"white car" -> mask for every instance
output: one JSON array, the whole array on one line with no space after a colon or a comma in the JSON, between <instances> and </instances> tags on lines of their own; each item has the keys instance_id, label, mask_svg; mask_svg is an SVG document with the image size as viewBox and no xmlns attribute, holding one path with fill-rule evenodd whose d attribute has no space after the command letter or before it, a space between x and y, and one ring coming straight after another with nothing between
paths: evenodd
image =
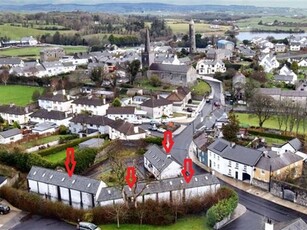
<instances>
[{"instance_id":1,"label":"white car","mask_svg":"<svg viewBox=\"0 0 307 230\"><path fill-rule=\"evenodd\" d=\"M162 128L158 128L157 131L163 133L166 131L166 130Z\"/></svg>"}]
</instances>

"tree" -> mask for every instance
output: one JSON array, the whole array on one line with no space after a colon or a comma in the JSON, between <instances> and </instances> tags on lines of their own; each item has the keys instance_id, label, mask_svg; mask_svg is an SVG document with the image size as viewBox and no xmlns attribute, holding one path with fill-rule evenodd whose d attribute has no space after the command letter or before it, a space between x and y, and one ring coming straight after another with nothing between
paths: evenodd
<instances>
[{"instance_id":1,"label":"tree","mask_svg":"<svg viewBox=\"0 0 307 230\"><path fill-rule=\"evenodd\" d=\"M134 81L138 72L139 72L141 64L139 60L134 60L128 64L128 71L131 76L130 81L130 82L132 85Z\"/></svg>"},{"instance_id":2,"label":"tree","mask_svg":"<svg viewBox=\"0 0 307 230\"><path fill-rule=\"evenodd\" d=\"M237 140L237 133L238 133L240 129L239 125L239 121L236 116L234 112L232 110L229 114L228 121L229 119L229 123L225 125L223 125L222 130L224 138L229 141L236 142Z\"/></svg>"},{"instance_id":3,"label":"tree","mask_svg":"<svg viewBox=\"0 0 307 230\"><path fill-rule=\"evenodd\" d=\"M162 83L160 79L157 75L155 75L151 76L151 78L149 79L149 83L154 87L158 87L162 85Z\"/></svg>"},{"instance_id":4,"label":"tree","mask_svg":"<svg viewBox=\"0 0 307 230\"><path fill-rule=\"evenodd\" d=\"M260 87L260 83L250 78L247 78L246 83L244 89L245 95L245 99L248 104L249 100L250 102L252 98L255 93L256 89Z\"/></svg>"},{"instance_id":5,"label":"tree","mask_svg":"<svg viewBox=\"0 0 307 230\"><path fill-rule=\"evenodd\" d=\"M256 116L257 116L260 129L263 125L265 121L266 121L272 117L274 109L276 104L274 99L270 96L265 95L258 93L257 93L252 97L251 101L248 106L249 106L249 111Z\"/></svg>"},{"instance_id":6,"label":"tree","mask_svg":"<svg viewBox=\"0 0 307 230\"><path fill-rule=\"evenodd\" d=\"M36 102L39 98L40 97L40 93L39 90L35 90L32 95L32 101Z\"/></svg>"},{"instance_id":7,"label":"tree","mask_svg":"<svg viewBox=\"0 0 307 230\"><path fill-rule=\"evenodd\" d=\"M91 73L90 78L93 82L95 82L97 86L100 86L102 82L106 75L106 73L102 67L97 67L93 69Z\"/></svg>"},{"instance_id":8,"label":"tree","mask_svg":"<svg viewBox=\"0 0 307 230\"><path fill-rule=\"evenodd\" d=\"M15 128L21 129L19 128L21 128L18 122L16 121L14 121L13 126Z\"/></svg>"},{"instance_id":9,"label":"tree","mask_svg":"<svg viewBox=\"0 0 307 230\"><path fill-rule=\"evenodd\" d=\"M121 102L119 98L115 98L112 103L112 106L115 107L121 107Z\"/></svg>"},{"instance_id":10,"label":"tree","mask_svg":"<svg viewBox=\"0 0 307 230\"><path fill-rule=\"evenodd\" d=\"M297 62L295 61L294 60L291 64L291 70L295 73L297 74L298 72L299 67Z\"/></svg>"},{"instance_id":11,"label":"tree","mask_svg":"<svg viewBox=\"0 0 307 230\"><path fill-rule=\"evenodd\" d=\"M0 116L0 124L3 124L5 121L1 115Z\"/></svg>"},{"instance_id":12,"label":"tree","mask_svg":"<svg viewBox=\"0 0 307 230\"><path fill-rule=\"evenodd\" d=\"M243 43L245 46L249 44L249 40L245 40L247 39L243 40Z\"/></svg>"},{"instance_id":13,"label":"tree","mask_svg":"<svg viewBox=\"0 0 307 230\"><path fill-rule=\"evenodd\" d=\"M9 79L10 75L9 76L9 71L6 69L2 70L2 71L0 75L0 78L2 82L3 82L6 86Z\"/></svg>"}]
</instances>

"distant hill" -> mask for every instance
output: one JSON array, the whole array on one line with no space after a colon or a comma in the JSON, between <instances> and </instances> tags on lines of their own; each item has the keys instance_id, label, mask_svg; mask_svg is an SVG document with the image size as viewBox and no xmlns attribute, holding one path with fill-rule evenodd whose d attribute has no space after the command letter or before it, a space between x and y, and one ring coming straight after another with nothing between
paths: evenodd
<instances>
[{"instance_id":1,"label":"distant hill","mask_svg":"<svg viewBox=\"0 0 307 230\"><path fill-rule=\"evenodd\" d=\"M58 11L65 12L74 11L99 12L122 13L137 13L164 12L180 12L184 13L191 12L223 12L227 11L236 12L256 13L267 12L289 12L289 8L274 8L250 6L238 5L177 5L158 3L105 3L101 4L93 5L69 4L38 4L16 5L0 5L0 11L7 11L30 12L43 12Z\"/></svg>"}]
</instances>

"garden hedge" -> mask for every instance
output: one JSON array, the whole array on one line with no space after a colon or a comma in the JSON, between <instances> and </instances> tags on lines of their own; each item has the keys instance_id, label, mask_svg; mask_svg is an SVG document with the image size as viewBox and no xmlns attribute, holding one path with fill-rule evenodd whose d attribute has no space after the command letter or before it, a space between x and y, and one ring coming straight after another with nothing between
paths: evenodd
<instances>
[{"instance_id":1,"label":"garden hedge","mask_svg":"<svg viewBox=\"0 0 307 230\"><path fill-rule=\"evenodd\" d=\"M221 221L226 217L230 215L236 208L238 204L238 196L236 192L232 190L228 189L231 191L231 196L225 199L221 199L218 203L214 205L208 210L206 215L208 224L212 227L217 223Z\"/></svg>"},{"instance_id":2,"label":"garden hedge","mask_svg":"<svg viewBox=\"0 0 307 230\"><path fill-rule=\"evenodd\" d=\"M46 156L57 153L70 147L73 147L83 142L92 138L93 137L84 137L79 139L70 141L66 143L58 145L57 146L42 150L37 152L38 155L42 156Z\"/></svg>"},{"instance_id":3,"label":"garden hedge","mask_svg":"<svg viewBox=\"0 0 307 230\"><path fill-rule=\"evenodd\" d=\"M287 141L293 139L293 137L284 135L282 135L274 133L263 132L255 130L250 130L249 128L248 133L252 135L266 137L270 138L274 138L281 139Z\"/></svg>"}]
</instances>

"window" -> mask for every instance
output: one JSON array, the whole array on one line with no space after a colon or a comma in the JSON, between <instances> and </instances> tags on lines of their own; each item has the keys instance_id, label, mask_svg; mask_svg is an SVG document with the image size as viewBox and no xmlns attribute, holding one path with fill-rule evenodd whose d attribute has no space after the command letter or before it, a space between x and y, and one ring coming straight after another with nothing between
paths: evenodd
<instances>
[{"instance_id":1,"label":"window","mask_svg":"<svg viewBox=\"0 0 307 230\"><path fill-rule=\"evenodd\" d=\"M218 161L219 160L219 156L217 156Z\"/></svg>"},{"instance_id":2,"label":"window","mask_svg":"<svg viewBox=\"0 0 307 230\"><path fill-rule=\"evenodd\" d=\"M219 168L219 163L217 166L218 170Z\"/></svg>"},{"instance_id":3,"label":"window","mask_svg":"<svg viewBox=\"0 0 307 230\"><path fill-rule=\"evenodd\" d=\"M228 175L231 175L231 169L229 169Z\"/></svg>"},{"instance_id":4,"label":"window","mask_svg":"<svg viewBox=\"0 0 307 230\"><path fill-rule=\"evenodd\" d=\"M213 154L214 160L215 158L215 154Z\"/></svg>"},{"instance_id":5,"label":"window","mask_svg":"<svg viewBox=\"0 0 307 230\"><path fill-rule=\"evenodd\" d=\"M231 167L231 161L229 159L228 166Z\"/></svg>"},{"instance_id":6,"label":"window","mask_svg":"<svg viewBox=\"0 0 307 230\"><path fill-rule=\"evenodd\" d=\"M238 169L239 167L239 163L236 163L236 167L234 168Z\"/></svg>"},{"instance_id":7,"label":"window","mask_svg":"<svg viewBox=\"0 0 307 230\"><path fill-rule=\"evenodd\" d=\"M247 172L245 171L247 171L247 166L245 164L244 167L243 171Z\"/></svg>"}]
</instances>

